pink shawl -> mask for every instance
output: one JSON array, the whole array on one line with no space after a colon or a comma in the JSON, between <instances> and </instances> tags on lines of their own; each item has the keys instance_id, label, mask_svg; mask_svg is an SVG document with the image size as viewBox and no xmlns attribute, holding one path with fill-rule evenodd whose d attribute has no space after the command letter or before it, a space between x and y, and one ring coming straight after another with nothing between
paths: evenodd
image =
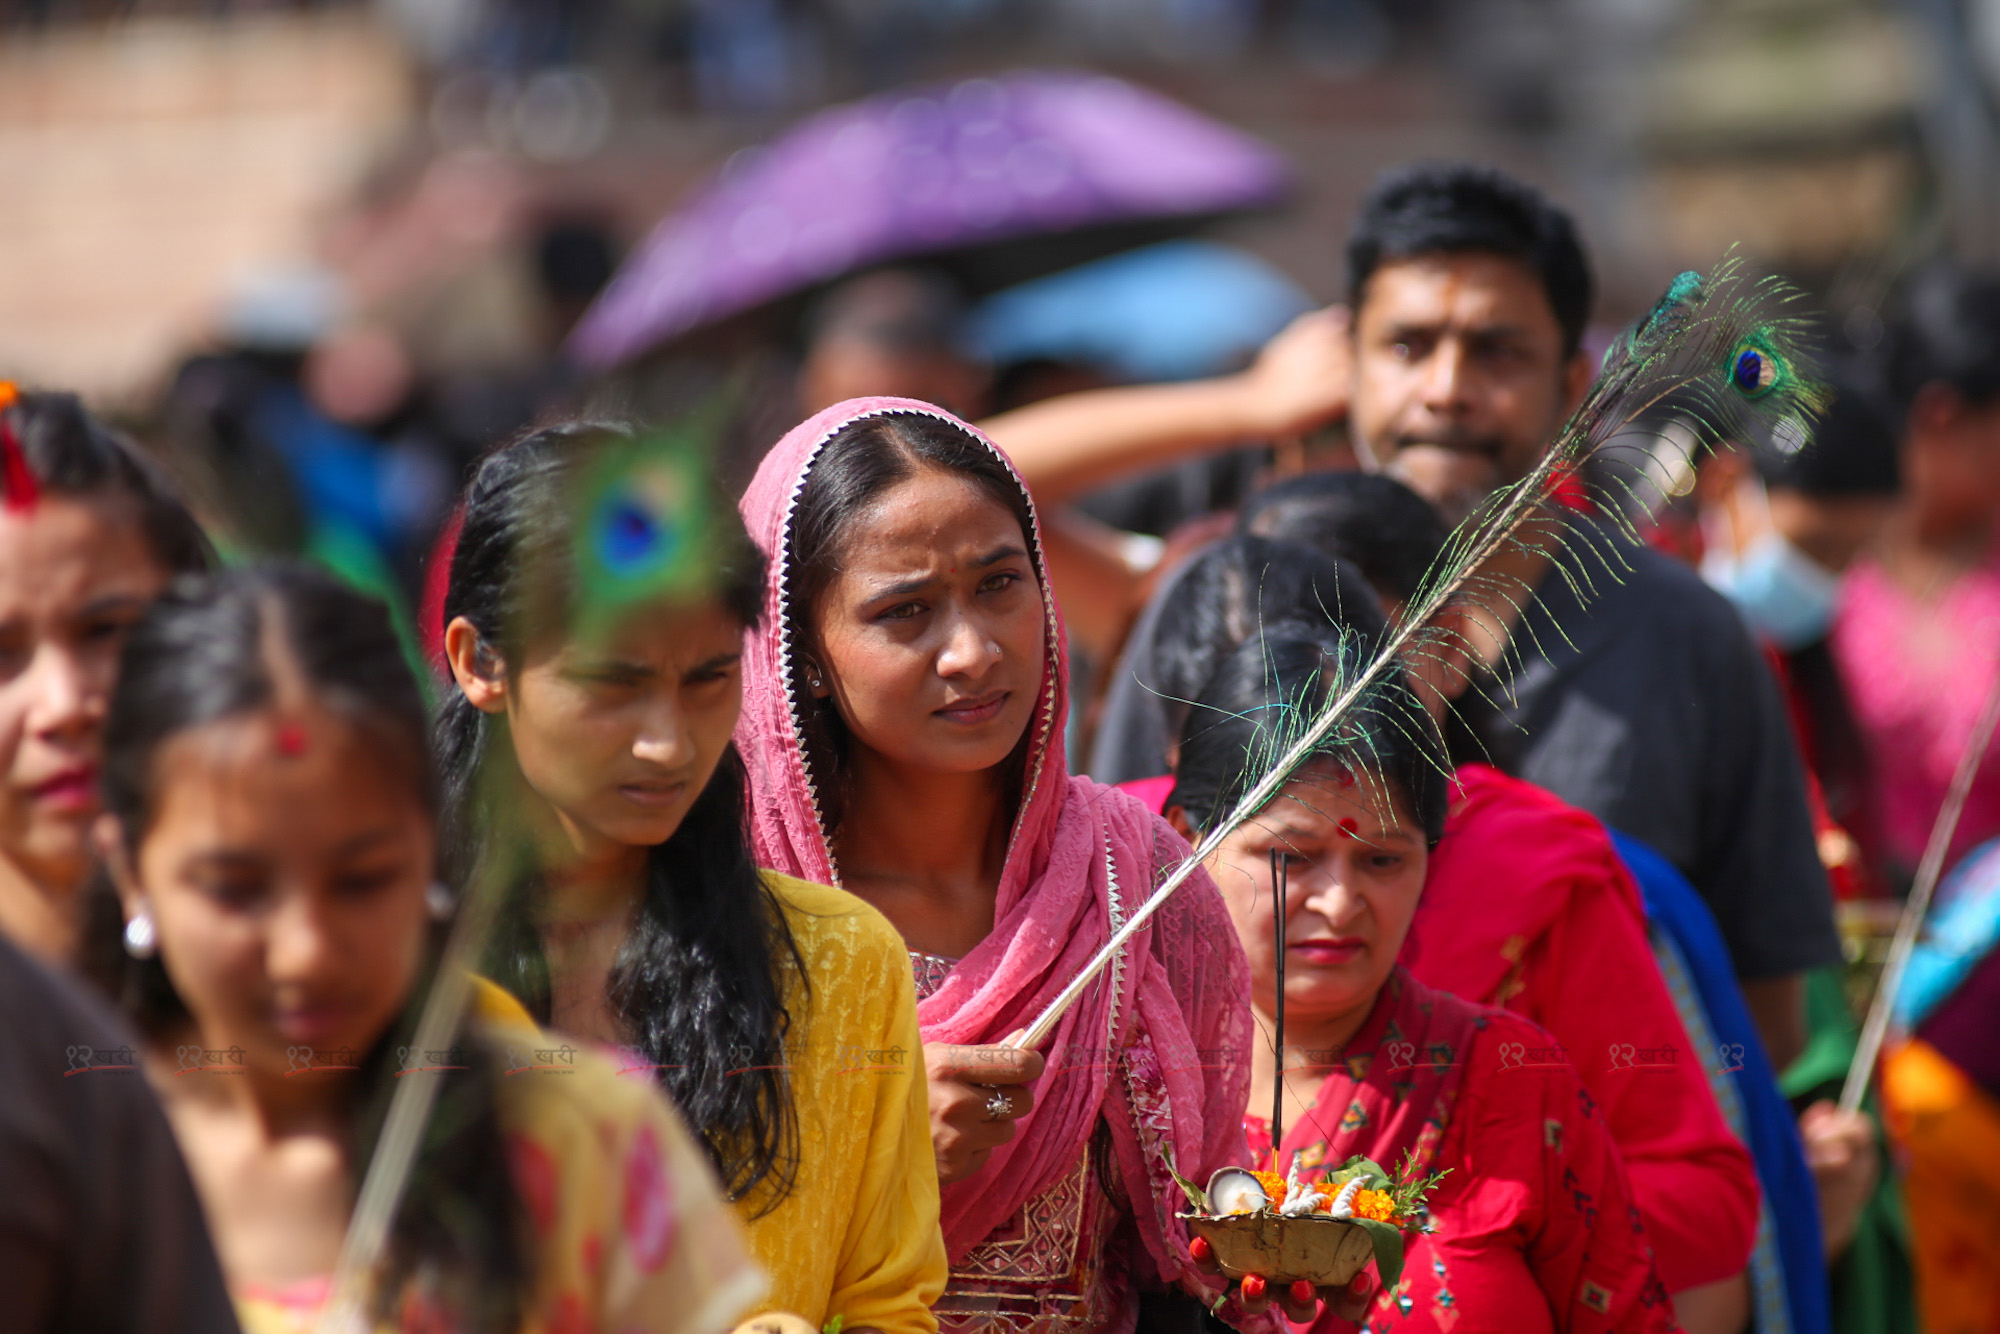
<instances>
[{"instance_id":1,"label":"pink shawl","mask_svg":"<svg viewBox=\"0 0 2000 1334\"><path fill-rule=\"evenodd\" d=\"M1024 1204L1072 1171L1101 1121L1108 1125L1120 1179L1161 1280L1187 1279L1185 1234L1173 1217L1185 1204L1165 1169L1168 1157L1195 1180L1241 1156L1250 1028L1247 966L1218 894L1203 876L1162 909L1055 1029L1033 1111L975 1177L943 1188L942 1229L953 1262L1019 1214ZM994 929L918 1010L925 1042L990 1044L1025 1026L1102 945L1135 903L1186 853L1186 846L1161 820L1128 795L1067 773L1062 734L1068 680L1061 622L1047 583L1038 520L1031 539L1046 606L1046 658L1023 794L997 894ZM792 430L764 459L742 503L750 535L771 560L763 624L746 646L744 709L736 740L751 773L754 842L761 864L810 881L839 884L788 684L792 679L785 593L792 513L809 467L827 440L856 419L887 413L923 413L965 431L1006 463L1005 456L979 432L931 404L875 397L835 405Z\"/></svg>"}]
</instances>

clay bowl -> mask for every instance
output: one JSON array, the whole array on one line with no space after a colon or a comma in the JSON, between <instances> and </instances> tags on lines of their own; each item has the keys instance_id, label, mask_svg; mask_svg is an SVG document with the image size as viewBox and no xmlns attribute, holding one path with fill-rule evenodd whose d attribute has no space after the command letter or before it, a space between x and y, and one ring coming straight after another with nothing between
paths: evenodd
<instances>
[{"instance_id":1,"label":"clay bowl","mask_svg":"<svg viewBox=\"0 0 2000 1334\"><path fill-rule=\"evenodd\" d=\"M1233 1280L1255 1272L1275 1285L1286 1285L1303 1278L1320 1287L1345 1286L1373 1257L1373 1245L1367 1230L1353 1222L1327 1217L1284 1217L1267 1212L1219 1217L1194 1214L1181 1214L1191 1233L1207 1239L1223 1272Z\"/></svg>"}]
</instances>

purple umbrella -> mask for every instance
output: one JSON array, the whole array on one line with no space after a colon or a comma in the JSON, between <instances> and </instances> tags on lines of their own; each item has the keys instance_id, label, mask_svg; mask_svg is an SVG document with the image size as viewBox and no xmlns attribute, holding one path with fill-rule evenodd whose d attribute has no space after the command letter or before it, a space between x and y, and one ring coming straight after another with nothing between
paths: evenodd
<instances>
[{"instance_id":1,"label":"purple umbrella","mask_svg":"<svg viewBox=\"0 0 2000 1334\"><path fill-rule=\"evenodd\" d=\"M1180 223L1276 204L1289 187L1289 169L1273 149L1174 102L1106 75L1028 72L882 96L814 114L771 144L739 153L688 204L662 221L597 300L571 336L570 351L583 366L605 370L678 335L871 265L918 256L972 255L1059 235L1118 236L1115 245L1162 235L1131 228ZM1028 246L1009 263L985 265L997 281L1017 280L1092 255Z\"/></svg>"}]
</instances>

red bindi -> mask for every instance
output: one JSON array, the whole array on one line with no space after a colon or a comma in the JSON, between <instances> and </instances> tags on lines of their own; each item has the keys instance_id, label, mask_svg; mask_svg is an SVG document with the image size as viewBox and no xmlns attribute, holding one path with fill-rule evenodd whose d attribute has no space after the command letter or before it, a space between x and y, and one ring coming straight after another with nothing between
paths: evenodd
<instances>
[{"instance_id":1,"label":"red bindi","mask_svg":"<svg viewBox=\"0 0 2000 1334\"><path fill-rule=\"evenodd\" d=\"M1338 828L1341 835L1348 838L1359 838L1357 820L1350 818L1342 818L1339 822Z\"/></svg>"},{"instance_id":2,"label":"red bindi","mask_svg":"<svg viewBox=\"0 0 2000 1334\"><path fill-rule=\"evenodd\" d=\"M276 742L279 752L286 756L297 756L304 753L306 746L306 739L303 727L295 722L288 722L281 725L277 731Z\"/></svg>"}]
</instances>

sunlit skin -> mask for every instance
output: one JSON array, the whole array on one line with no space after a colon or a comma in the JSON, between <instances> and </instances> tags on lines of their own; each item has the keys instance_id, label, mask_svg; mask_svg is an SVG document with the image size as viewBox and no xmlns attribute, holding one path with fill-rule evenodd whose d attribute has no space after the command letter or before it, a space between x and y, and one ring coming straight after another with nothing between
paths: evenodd
<instances>
[{"instance_id":1,"label":"sunlit skin","mask_svg":"<svg viewBox=\"0 0 2000 1334\"><path fill-rule=\"evenodd\" d=\"M1309 1107L1327 1071L1363 1022L1396 962L1420 899L1429 858L1423 830L1378 780L1321 763L1306 770L1260 813L1228 836L1206 863L1241 938L1250 965L1252 1008L1267 1039L1254 1052L1251 1113L1268 1118L1277 1060L1272 1044L1277 1010L1275 920L1271 856L1274 850L1285 858L1286 909L1285 996L1288 1122ZM1187 834L1196 835L1180 808L1172 808L1168 819Z\"/></svg>"},{"instance_id":2,"label":"sunlit skin","mask_svg":"<svg viewBox=\"0 0 2000 1334\"><path fill-rule=\"evenodd\" d=\"M565 1030L613 1041L625 1039L604 1002L604 982L642 892L645 861L652 849L672 837L711 778L729 743L741 708L742 621L720 601L652 606L627 616L600 643L553 635L530 642L521 661L491 675L479 660L477 633L462 617L447 627L446 648L457 683L475 707L503 719L530 800L523 814L542 834L552 862L544 935L552 972L552 1020Z\"/></svg>"},{"instance_id":3,"label":"sunlit skin","mask_svg":"<svg viewBox=\"0 0 2000 1334\"><path fill-rule=\"evenodd\" d=\"M976 485L954 474L925 469L886 491L849 525L838 575L811 611L812 643L804 649L822 684L817 693L833 700L853 739L851 781L834 849L843 884L882 911L917 951L960 958L990 934L1013 808L1002 770L1031 723L1046 664L1046 614L1027 534L1013 512ZM941 1179L950 1183L975 1173L1034 1103L1027 1085L1042 1073L1042 1057L998 1046L972 1047L926 1046L934 1143ZM1010 1115L989 1120L985 1105L995 1086L1008 1089Z\"/></svg>"},{"instance_id":4,"label":"sunlit skin","mask_svg":"<svg viewBox=\"0 0 2000 1334\"><path fill-rule=\"evenodd\" d=\"M132 624L170 578L145 541L133 507L127 501L44 495L31 512L0 512L0 777L0 931L49 960L65 963L74 949L76 894L94 862L89 833L99 810L96 792L102 729L120 649Z\"/></svg>"},{"instance_id":5,"label":"sunlit skin","mask_svg":"<svg viewBox=\"0 0 2000 1334\"><path fill-rule=\"evenodd\" d=\"M1353 434L1384 464L1408 446L1433 445L1471 456L1486 467L1412 470L1411 483L1421 489L1447 477L1455 487L1502 484L1523 477L1546 450L1564 419L1588 388L1593 370L1584 354L1564 355L1562 330L1540 278L1520 261L1482 251L1429 255L1383 263L1368 280L1353 320L1353 384L1348 416ZM1453 508L1463 504L1460 495L1428 494L1433 501Z\"/></svg>"},{"instance_id":6,"label":"sunlit skin","mask_svg":"<svg viewBox=\"0 0 2000 1334\"><path fill-rule=\"evenodd\" d=\"M876 902L918 950L956 958L971 950L992 928L992 904L1013 810L996 779L1031 722L1045 668L1046 613L1027 537L1014 514L978 486L952 474L926 469L888 491L852 523L839 572L813 612L813 661L854 742L848 812L835 838L843 882Z\"/></svg>"},{"instance_id":7,"label":"sunlit skin","mask_svg":"<svg viewBox=\"0 0 2000 1334\"><path fill-rule=\"evenodd\" d=\"M174 735L156 752L156 809L133 849L111 816L100 820L99 836L128 917L144 911L154 922L160 959L193 1020L148 1052L148 1067L192 1170L226 1271L234 1282L289 1283L332 1271L353 1201L348 1073L327 1068L296 1074L298 1048L312 1048L314 1067L345 1064L340 1053L364 1054L380 1039L411 997L428 932L425 898L436 853L434 824L411 785L409 757L388 753L378 736L313 704L230 717ZM191 1045L213 1053L241 1050L242 1061L210 1060L208 1069L184 1074L180 1050Z\"/></svg>"}]
</instances>

